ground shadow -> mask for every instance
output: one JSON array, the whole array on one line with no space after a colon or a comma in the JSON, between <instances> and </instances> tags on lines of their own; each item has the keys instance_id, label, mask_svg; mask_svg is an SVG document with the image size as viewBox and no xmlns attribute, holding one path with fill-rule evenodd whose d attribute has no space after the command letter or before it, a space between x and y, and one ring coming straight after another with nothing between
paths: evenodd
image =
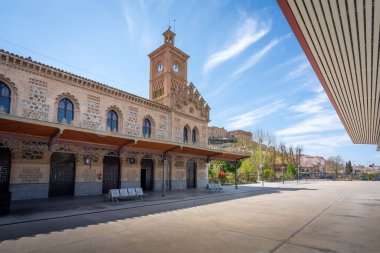
<instances>
[{"instance_id":1,"label":"ground shadow","mask_svg":"<svg viewBox=\"0 0 380 253\"><path fill-rule=\"evenodd\" d=\"M166 212L227 201L266 194L273 194L285 191L316 190L308 188L258 187L239 186L239 190L217 193L211 193L204 190L195 189L194 191L173 191L167 194L165 198L161 198L159 192L151 192L143 201L137 200L124 201L118 204L111 202L105 197L96 196L92 197L69 197L49 199L37 200L17 201L12 204L11 213L12 220L7 224L3 221L0 225L0 241L13 239L58 231L62 231L66 229L72 229L114 221L121 220Z\"/></svg>"}]
</instances>

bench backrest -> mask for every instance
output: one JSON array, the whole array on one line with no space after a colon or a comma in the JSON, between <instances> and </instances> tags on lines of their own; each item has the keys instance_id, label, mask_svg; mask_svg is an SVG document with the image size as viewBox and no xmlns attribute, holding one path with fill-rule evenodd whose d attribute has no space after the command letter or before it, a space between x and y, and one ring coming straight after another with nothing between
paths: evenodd
<instances>
[{"instance_id":1,"label":"bench backrest","mask_svg":"<svg viewBox=\"0 0 380 253\"><path fill-rule=\"evenodd\" d=\"M121 196L120 195L119 189L110 189L109 192L110 190L110 196L113 198Z\"/></svg>"},{"instance_id":2,"label":"bench backrest","mask_svg":"<svg viewBox=\"0 0 380 253\"><path fill-rule=\"evenodd\" d=\"M140 195L138 196L143 195L143 191L142 188L137 188L135 189L136 195Z\"/></svg>"},{"instance_id":3,"label":"bench backrest","mask_svg":"<svg viewBox=\"0 0 380 253\"><path fill-rule=\"evenodd\" d=\"M128 188L128 194L131 196L135 196L136 194L135 188Z\"/></svg>"},{"instance_id":4,"label":"bench backrest","mask_svg":"<svg viewBox=\"0 0 380 253\"><path fill-rule=\"evenodd\" d=\"M120 196L123 197L128 197L129 195L128 190L126 189L120 189L119 192L120 192Z\"/></svg>"}]
</instances>

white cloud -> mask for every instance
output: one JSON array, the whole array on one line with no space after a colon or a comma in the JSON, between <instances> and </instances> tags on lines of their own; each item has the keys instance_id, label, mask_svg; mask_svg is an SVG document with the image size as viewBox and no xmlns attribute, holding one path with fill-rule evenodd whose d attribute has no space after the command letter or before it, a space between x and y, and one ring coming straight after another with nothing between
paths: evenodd
<instances>
[{"instance_id":1,"label":"white cloud","mask_svg":"<svg viewBox=\"0 0 380 253\"><path fill-rule=\"evenodd\" d=\"M259 51L254 54L239 67L233 74L236 75L240 74L253 66L257 63L269 53L271 49L275 47L277 45L284 39L289 37L289 33L287 36L281 38L277 38L273 40L267 45Z\"/></svg>"},{"instance_id":2,"label":"white cloud","mask_svg":"<svg viewBox=\"0 0 380 253\"><path fill-rule=\"evenodd\" d=\"M315 98L308 100L306 100L299 104L291 106L289 110L303 114L309 114L320 113L324 112L325 108L325 105L330 101L325 93L319 93Z\"/></svg>"},{"instance_id":3,"label":"white cloud","mask_svg":"<svg viewBox=\"0 0 380 253\"><path fill-rule=\"evenodd\" d=\"M315 116L310 116L304 120L290 127L276 132L276 135L281 136L285 136L302 134L311 133L317 133L326 132L334 130L343 129L342 123L334 111L329 112L331 113L322 113Z\"/></svg>"},{"instance_id":4,"label":"white cloud","mask_svg":"<svg viewBox=\"0 0 380 253\"><path fill-rule=\"evenodd\" d=\"M257 19L251 18L246 18L243 23L238 30L236 38L227 48L223 50L210 55L203 68L203 72L206 73L210 71L218 65L238 55L251 45L256 42L264 36L270 31L270 22L266 21L262 22Z\"/></svg>"},{"instance_id":5,"label":"white cloud","mask_svg":"<svg viewBox=\"0 0 380 253\"><path fill-rule=\"evenodd\" d=\"M291 145L295 146L298 145L302 146L304 149L304 153L321 155L326 157L330 155L336 155L336 149L345 145L350 145L350 139L346 133L342 132L341 134L332 134L328 135L324 134L317 134L294 136L290 136L282 138L282 139L288 146Z\"/></svg>"},{"instance_id":6,"label":"white cloud","mask_svg":"<svg viewBox=\"0 0 380 253\"><path fill-rule=\"evenodd\" d=\"M284 68L288 66L292 65L301 61L305 61L305 57L304 54L302 54L294 57L286 61L275 66L265 73L264 75L267 75L275 71L276 70Z\"/></svg>"},{"instance_id":7,"label":"white cloud","mask_svg":"<svg viewBox=\"0 0 380 253\"><path fill-rule=\"evenodd\" d=\"M310 65L308 61L303 61L302 63L297 66L294 70L289 72L286 76L285 79L294 79L304 75L304 74L310 70Z\"/></svg>"},{"instance_id":8,"label":"white cloud","mask_svg":"<svg viewBox=\"0 0 380 253\"><path fill-rule=\"evenodd\" d=\"M258 52L254 54L239 67L233 74L236 75L241 73L245 71L253 66L260 60L275 46L279 43L279 40L278 39L274 39L267 45Z\"/></svg>"},{"instance_id":9,"label":"white cloud","mask_svg":"<svg viewBox=\"0 0 380 253\"><path fill-rule=\"evenodd\" d=\"M261 119L269 115L274 113L285 106L284 102L281 100L279 100L272 103L253 110L242 114L231 118L227 121L226 126L227 129L242 129L246 127L250 126L256 123Z\"/></svg>"},{"instance_id":10,"label":"white cloud","mask_svg":"<svg viewBox=\"0 0 380 253\"><path fill-rule=\"evenodd\" d=\"M153 44L153 40L152 36L153 32L151 19L147 7L143 1L122 1L121 5L127 27L127 33L130 44L135 44L144 49L144 51L150 49L154 46ZM142 19L145 22L141 22Z\"/></svg>"}]
</instances>

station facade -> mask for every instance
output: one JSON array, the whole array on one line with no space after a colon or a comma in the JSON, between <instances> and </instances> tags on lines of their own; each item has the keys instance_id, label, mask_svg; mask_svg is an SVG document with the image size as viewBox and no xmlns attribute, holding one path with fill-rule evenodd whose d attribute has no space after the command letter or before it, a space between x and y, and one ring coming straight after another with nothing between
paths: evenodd
<instances>
[{"instance_id":1,"label":"station facade","mask_svg":"<svg viewBox=\"0 0 380 253\"><path fill-rule=\"evenodd\" d=\"M35 61L0 50L0 194L11 192L12 200L39 198L70 195L74 196L107 194L109 189L117 188L140 187L147 191L180 189L205 187L208 182L207 162L211 159L217 159L234 161L246 157L242 154L218 151L208 148L208 127L210 108L192 83L187 82L187 61L189 56L174 46L175 34L169 29L163 33L164 43L149 55L150 65L149 100Z\"/></svg>"}]
</instances>

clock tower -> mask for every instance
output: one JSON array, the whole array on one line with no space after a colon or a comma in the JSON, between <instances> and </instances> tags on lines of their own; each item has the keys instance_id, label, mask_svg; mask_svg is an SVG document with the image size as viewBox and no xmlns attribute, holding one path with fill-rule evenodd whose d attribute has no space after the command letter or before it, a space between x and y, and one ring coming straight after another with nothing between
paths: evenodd
<instances>
[{"instance_id":1,"label":"clock tower","mask_svg":"<svg viewBox=\"0 0 380 253\"><path fill-rule=\"evenodd\" d=\"M163 33L164 42L161 46L148 55L150 59L150 81L149 96L150 100L158 102L170 107L173 107L174 103L173 95L176 91L185 89L187 85L187 61L189 56L179 49L174 46L175 34L170 27Z\"/></svg>"}]
</instances>

